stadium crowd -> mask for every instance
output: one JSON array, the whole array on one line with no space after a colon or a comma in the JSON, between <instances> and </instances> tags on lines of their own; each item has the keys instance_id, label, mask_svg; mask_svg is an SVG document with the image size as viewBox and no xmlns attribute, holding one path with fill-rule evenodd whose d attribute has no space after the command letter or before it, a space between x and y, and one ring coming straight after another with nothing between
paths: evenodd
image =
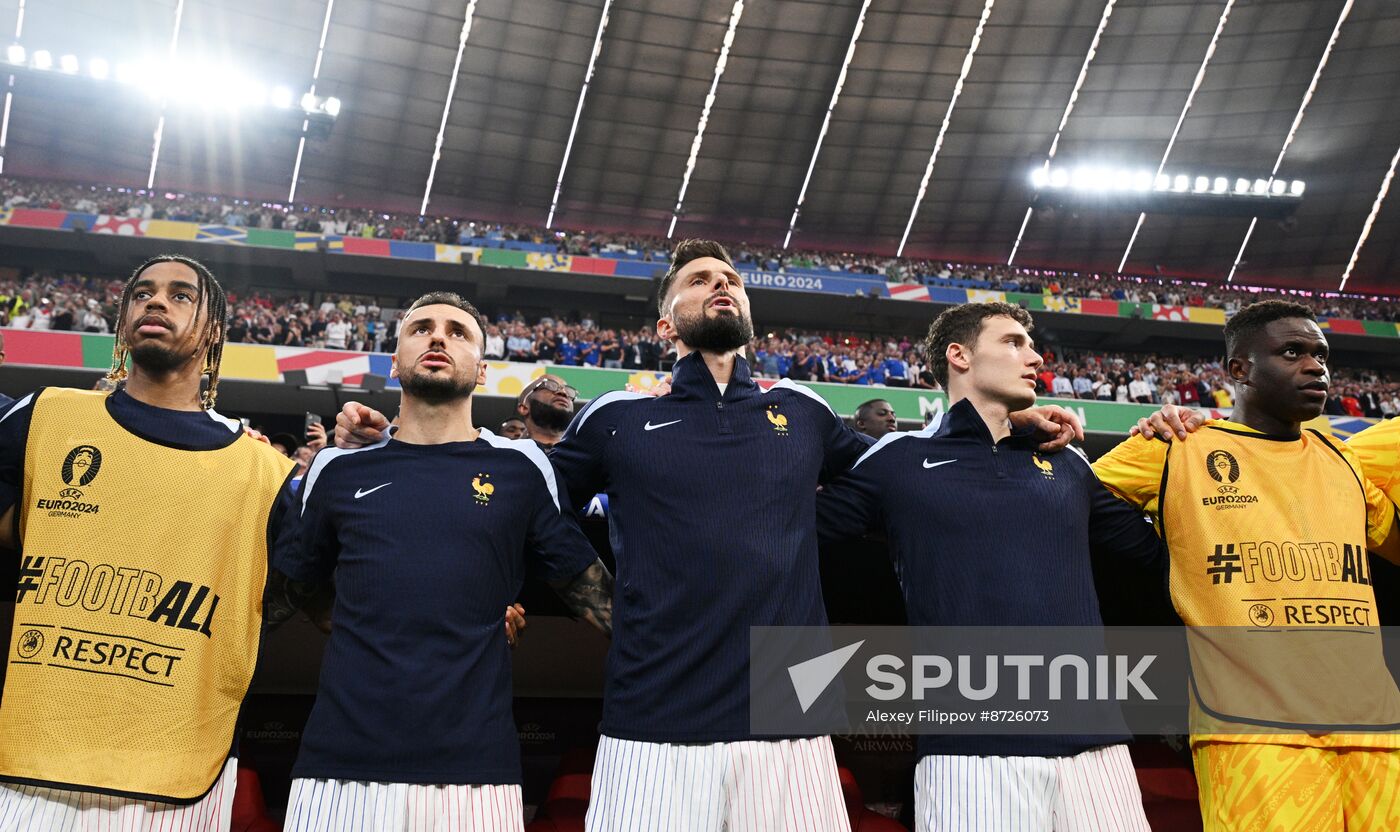
<instances>
[{"instance_id":1,"label":"stadium crowd","mask_svg":"<svg viewBox=\"0 0 1400 832\"><path fill-rule=\"evenodd\" d=\"M1086 352L1049 346L1039 375L1038 392L1046 396L1151 404L1169 403L1205 407L1231 407L1231 394L1219 360L1145 354ZM753 339L749 357L756 373L764 377L851 384L937 389L916 342L905 336L785 330L760 333ZM316 301L258 293L245 296L230 294L229 342L380 352L393 350L402 311L382 308L371 298L332 294ZM486 330L485 356L495 360L641 370L666 370L675 356L669 344L658 340L652 327L622 328L601 327L588 318L570 321L546 317L531 321L519 312L497 315ZM0 326L104 333L112 331L122 282L74 275L33 274L0 280ZM1334 370L1333 394L1328 413L1390 418L1400 413L1400 380L1383 375Z\"/></svg>"},{"instance_id":2,"label":"stadium crowd","mask_svg":"<svg viewBox=\"0 0 1400 832\"><path fill-rule=\"evenodd\" d=\"M0 204L5 208L28 207L133 217L399 240L452 243L487 240L489 245L522 242L552 246L561 254L626 257L665 263L672 243L660 236L580 231L552 231L539 227L451 217L422 217L380 212L373 209L282 204L224 196L28 180L0 177ZM1069 298L1104 299L1172 306L1220 307L1230 313L1255 300L1282 297L1311 306L1319 316L1400 322L1400 298L1312 293L1161 278L1157 276L1085 274L1060 270L963 264L862 253L791 251L731 240L731 252L738 266L776 272L792 268L828 270L834 273L882 276L886 281L1037 293Z\"/></svg>"}]
</instances>

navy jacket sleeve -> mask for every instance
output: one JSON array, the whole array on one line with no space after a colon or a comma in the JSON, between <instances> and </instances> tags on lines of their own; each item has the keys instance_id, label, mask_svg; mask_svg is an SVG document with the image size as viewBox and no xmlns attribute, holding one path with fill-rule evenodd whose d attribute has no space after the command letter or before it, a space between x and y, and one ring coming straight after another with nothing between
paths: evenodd
<instances>
[{"instance_id":1,"label":"navy jacket sleeve","mask_svg":"<svg viewBox=\"0 0 1400 832\"><path fill-rule=\"evenodd\" d=\"M555 503L546 483L541 483L535 508L530 519L530 525L527 535L527 568L531 576L556 584L569 581L594 563L599 558L577 523L566 494L559 494L559 504Z\"/></svg>"},{"instance_id":2,"label":"navy jacket sleeve","mask_svg":"<svg viewBox=\"0 0 1400 832\"><path fill-rule=\"evenodd\" d=\"M328 483L317 482L325 473L325 466L317 473L316 459L313 459L296 503L284 517L274 550L272 566L292 580L309 584L327 583L333 575L339 552L339 545L336 532L332 522ZM313 478L312 472L320 475Z\"/></svg>"},{"instance_id":3,"label":"navy jacket sleeve","mask_svg":"<svg viewBox=\"0 0 1400 832\"><path fill-rule=\"evenodd\" d=\"M828 431L825 443L823 467L821 476L823 482L829 481L849 471L855 463L875 442L872 438L858 432L846 425L842 419L833 412L827 411L832 423Z\"/></svg>"},{"instance_id":4,"label":"navy jacket sleeve","mask_svg":"<svg viewBox=\"0 0 1400 832\"><path fill-rule=\"evenodd\" d=\"M816 516L819 539L824 542L833 542L860 536L883 525L883 516L877 478L870 476L870 463L866 462L823 488L817 494Z\"/></svg>"},{"instance_id":5,"label":"navy jacket sleeve","mask_svg":"<svg viewBox=\"0 0 1400 832\"><path fill-rule=\"evenodd\" d=\"M283 531L298 513L300 509L298 490L300 479L295 477L295 468L279 490L268 519L267 536L269 563L276 550L278 541Z\"/></svg>"},{"instance_id":6,"label":"navy jacket sleeve","mask_svg":"<svg viewBox=\"0 0 1400 832\"><path fill-rule=\"evenodd\" d=\"M550 460L558 476L561 494L567 494L569 503L575 506L586 505L595 494L605 491L608 480L604 463L604 454L614 427L608 417L615 415L617 409L608 407L618 394L610 393L597 398L576 415L561 440L550 453Z\"/></svg>"},{"instance_id":7,"label":"navy jacket sleeve","mask_svg":"<svg viewBox=\"0 0 1400 832\"><path fill-rule=\"evenodd\" d=\"M1115 496L1090 472L1087 479L1087 486L1090 490L1090 543L1092 551L1121 558L1148 568L1159 568L1165 566L1166 556L1165 543L1137 508Z\"/></svg>"},{"instance_id":8,"label":"navy jacket sleeve","mask_svg":"<svg viewBox=\"0 0 1400 832\"><path fill-rule=\"evenodd\" d=\"M18 505L23 497L24 457L33 409L33 400L40 394L36 392L11 405L0 418L0 513Z\"/></svg>"}]
</instances>

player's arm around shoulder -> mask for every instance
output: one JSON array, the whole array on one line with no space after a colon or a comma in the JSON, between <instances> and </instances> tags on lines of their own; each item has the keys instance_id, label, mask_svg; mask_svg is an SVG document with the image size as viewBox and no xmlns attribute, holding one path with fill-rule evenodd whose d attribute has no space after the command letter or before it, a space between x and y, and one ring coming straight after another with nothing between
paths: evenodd
<instances>
[{"instance_id":1,"label":"player's arm around shoulder","mask_svg":"<svg viewBox=\"0 0 1400 832\"><path fill-rule=\"evenodd\" d=\"M549 459L564 490L573 504L580 505L604 488L607 481L605 462L607 449L613 438L620 420L625 419L630 408L655 398L650 394L627 391L612 391L597 397L575 415L560 441L551 451Z\"/></svg>"},{"instance_id":2,"label":"player's arm around shoulder","mask_svg":"<svg viewBox=\"0 0 1400 832\"><path fill-rule=\"evenodd\" d=\"M526 475L536 477L537 490L526 539L529 571L550 585L575 615L591 624L607 636L611 636L613 578L580 528L568 492L561 487L551 460L530 440L507 440L489 436L488 441L499 449L521 454L513 460L526 468ZM517 614L518 622L512 622L512 609L507 609L508 639L511 627L524 629L523 617Z\"/></svg>"},{"instance_id":3,"label":"player's arm around shoulder","mask_svg":"<svg viewBox=\"0 0 1400 832\"><path fill-rule=\"evenodd\" d=\"M1089 533L1091 550L1146 565L1155 566L1164 562L1167 554L1164 542L1155 526L1146 520L1143 506L1131 500L1122 499L1099 479L1094 467L1080 448L1071 446L1066 454L1080 478L1080 485L1088 495L1089 507ZM1157 507L1154 502L1151 513L1155 521Z\"/></svg>"},{"instance_id":4,"label":"player's arm around shoulder","mask_svg":"<svg viewBox=\"0 0 1400 832\"><path fill-rule=\"evenodd\" d=\"M1092 464L1092 469L1098 480L1117 497L1150 514L1157 514L1161 485L1170 446L1168 441L1160 437L1150 439L1139 435L1129 437Z\"/></svg>"},{"instance_id":5,"label":"player's arm around shoulder","mask_svg":"<svg viewBox=\"0 0 1400 832\"><path fill-rule=\"evenodd\" d=\"M885 482L894 477L887 463L905 446L896 444L901 440L906 440L912 435L905 433L890 433L866 449L849 470L819 490L817 496L817 529L819 539L824 542L834 542L861 536L882 526L884 521L883 496Z\"/></svg>"},{"instance_id":6,"label":"player's arm around shoulder","mask_svg":"<svg viewBox=\"0 0 1400 832\"><path fill-rule=\"evenodd\" d=\"M314 487L334 462L335 452L324 449L313 458L298 488L289 480L279 497L279 521L270 553L270 561L264 596L263 629L270 631L304 610L318 627L327 632L330 628L330 612L335 597L331 577L335 556L333 529L329 528L324 484L319 490Z\"/></svg>"}]
</instances>

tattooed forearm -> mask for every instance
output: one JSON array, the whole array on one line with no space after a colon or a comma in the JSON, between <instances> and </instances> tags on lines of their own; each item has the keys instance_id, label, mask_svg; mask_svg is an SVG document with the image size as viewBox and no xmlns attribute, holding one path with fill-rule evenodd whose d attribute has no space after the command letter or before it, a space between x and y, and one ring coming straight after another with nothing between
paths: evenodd
<instances>
[{"instance_id":1,"label":"tattooed forearm","mask_svg":"<svg viewBox=\"0 0 1400 832\"><path fill-rule=\"evenodd\" d=\"M596 561L566 585L555 587L556 591L573 613L597 628L606 635L611 636L612 603L614 579L600 559Z\"/></svg>"},{"instance_id":2,"label":"tattooed forearm","mask_svg":"<svg viewBox=\"0 0 1400 832\"><path fill-rule=\"evenodd\" d=\"M293 617L301 610L305 610L315 624L324 631L330 632L330 608L333 597L333 589L330 584L311 584L295 581L275 569L269 572L265 591L263 623L264 629L270 631Z\"/></svg>"}]
</instances>

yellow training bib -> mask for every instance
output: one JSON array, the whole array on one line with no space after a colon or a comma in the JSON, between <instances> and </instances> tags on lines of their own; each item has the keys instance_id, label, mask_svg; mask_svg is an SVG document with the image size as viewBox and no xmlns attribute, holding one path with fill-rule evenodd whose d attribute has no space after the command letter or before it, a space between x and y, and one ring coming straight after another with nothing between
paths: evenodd
<instances>
[{"instance_id":1,"label":"yellow training bib","mask_svg":"<svg viewBox=\"0 0 1400 832\"><path fill-rule=\"evenodd\" d=\"M198 800L218 777L232 745L236 718L256 663L268 556L269 517L292 464L267 446L243 437L218 450L187 450L159 444L131 433L108 414L105 394L49 388L35 397L26 450L22 504L18 507L22 549L15 615L0 713L0 779L174 801Z\"/></svg>"},{"instance_id":2,"label":"yellow training bib","mask_svg":"<svg viewBox=\"0 0 1400 832\"><path fill-rule=\"evenodd\" d=\"M1170 446L1158 503L1159 519L1171 553L1170 585L1173 602L1190 631L1193 689L1202 713L1197 713L1196 732L1205 735L1226 724L1326 733L1328 744L1342 741L1361 746L1394 747L1400 719L1400 696L1384 662L1367 549L1392 509L1382 504L1372 517L1368 488L1348 448L1308 429L1297 438L1274 437L1219 421Z\"/></svg>"}]
</instances>

